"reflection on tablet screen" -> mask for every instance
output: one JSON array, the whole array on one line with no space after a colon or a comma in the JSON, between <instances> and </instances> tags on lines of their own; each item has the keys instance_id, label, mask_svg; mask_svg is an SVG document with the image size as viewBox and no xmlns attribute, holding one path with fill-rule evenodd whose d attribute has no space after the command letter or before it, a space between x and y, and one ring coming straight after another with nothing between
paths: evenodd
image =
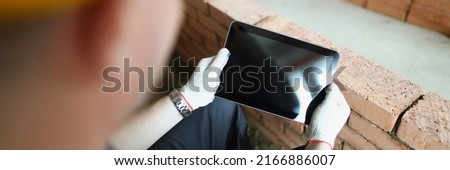
<instances>
[{"instance_id":1,"label":"reflection on tablet screen","mask_svg":"<svg viewBox=\"0 0 450 170\"><path fill-rule=\"evenodd\" d=\"M221 75L221 85L216 95L223 98L284 117L304 123L307 115L307 109L311 102L319 93L326 86L331 83L339 55L336 52L304 42L287 37L238 22L234 22L231 26L225 47L230 50L231 56Z\"/></svg>"}]
</instances>

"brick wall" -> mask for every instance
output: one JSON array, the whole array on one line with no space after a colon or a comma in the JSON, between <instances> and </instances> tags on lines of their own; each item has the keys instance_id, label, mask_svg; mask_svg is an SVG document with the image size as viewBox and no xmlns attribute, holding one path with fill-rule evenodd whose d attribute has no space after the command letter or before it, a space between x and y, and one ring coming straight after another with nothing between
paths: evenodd
<instances>
[{"instance_id":1,"label":"brick wall","mask_svg":"<svg viewBox=\"0 0 450 170\"><path fill-rule=\"evenodd\" d=\"M335 79L343 84L346 89L343 93L352 110L349 120L339 134L334 149L445 149L450 149L450 102L434 94L425 94L419 86L378 65L358 54L344 47L338 46L326 39L297 25L292 22L269 11L256 4L253 0L186 0L185 11L186 15L183 27L176 46L176 52L182 57L186 59L193 57L200 58L213 55L223 46L228 26L233 20L237 20L254 25L305 41L336 50L340 53L341 57L340 65L347 68ZM279 149L290 149L306 143L304 132L307 126L245 107L242 107L251 126L257 129ZM358 1L364 5L364 1Z\"/></svg>"},{"instance_id":2,"label":"brick wall","mask_svg":"<svg viewBox=\"0 0 450 170\"><path fill-rule=\"evenodd\" d=\"M426 28L442 33L450 37L450 0L346 0L348 1L374 11L420 26Z\"/></svg>"}]
</instances>

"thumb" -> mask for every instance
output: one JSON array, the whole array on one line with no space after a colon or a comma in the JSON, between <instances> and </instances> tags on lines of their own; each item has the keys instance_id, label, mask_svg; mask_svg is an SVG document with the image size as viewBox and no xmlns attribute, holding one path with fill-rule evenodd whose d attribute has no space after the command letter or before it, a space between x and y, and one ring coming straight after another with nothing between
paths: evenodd
<instances>
[{"instance_id":1,"label":"thumb","mask_svg":"<svg viewBox=\"0 0 450 170\"><path fill-rule=\"evenodd\" d=\"M340 92L340 90L338 86L336 84L332 83L327 87L326 92L328 94L333 93Z\"/></svg>"},{"instance_id":2,"label":"thumb","mask_svg":"<svg viewBox=\"0 0 450 170\"><path fill-rule=\"evenodd\" d=\"M349 110L349 107L347 102L344 96L337 85L333 83L328 88L326 99L325 98L324 102L337 102L335 103L339 106L346 106L340 108L346 108L344 109Z\"/></svg>"},{"instance_id":3,"label":"thumb","mask_svg":"<svg viewBox=\"0 0 450 170\"><path fill-rule=\"evenodd\" d=\"M329 85L326 90L326 94L325 101L332 100L335 98L341 99L339 98L344 98L339 88L336 84L333 83Z\"/></svg>"},{"instance_id":4,"label":"thumb","mask_svg":"<svg viewBox=\"0 0 450 170\"><path fill-rule=\"evenodd\" d=\"M226 64L229 58L230 54L229 50L225 48L222 48L218 53L216 57L211 62L209 66L210 67L218 68L220 70L224 69L223 68Z\"/></svg>"}]
</instances>

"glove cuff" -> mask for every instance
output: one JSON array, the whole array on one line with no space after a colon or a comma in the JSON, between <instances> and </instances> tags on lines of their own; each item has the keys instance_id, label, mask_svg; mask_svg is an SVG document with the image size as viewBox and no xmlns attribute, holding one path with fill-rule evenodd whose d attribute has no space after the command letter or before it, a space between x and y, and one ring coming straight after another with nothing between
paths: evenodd
<instances>
[{"instance_id":1,"label":"glove cuff","mask_svg":"<svg viewBox=\"0 0 450 170\"><path fill-rule=\"evenodd\" d=\"M193 107L192 106L187 100L185 96L184 97L183 93L179 92L181 93L179 93L181 97L187 105L189 109L191 112L194 111Z\"/></svg>"},{"instance_id":2,"label":"glove cuff","mask_svg":"<svg viewBox=\"0 0 450 170\"><path fill-rule=\"evenodd\" d=\"M312 140L308 140L307 144L312 143L324 143L328 145L328 147L329 145L332 150L334 148L332 144L326 141L314 139L310 139ZM334 141L333 142L334 144Z\"/></svg>"},{"instance_id":3,"label":"glove cuff","mask_svg":"<svg viewBox=\"0 0 450 170\"><path fill-rule=\"evenodd\" d=\"M188 93L184 87L183 86L180 90L176 90L178 91L180 96L186 104L191 112L195 110L197 108L193 108L193 105L189 102L188 98L189 100L189 91Z\"/></svg>"},{"instance_id":4,"label":"glove cuff","mask_svg":"<svg viewBox=\"0 0 450 170\"><path fill-rule=\"evenodd\" d=\"M317 142L321 141L326 143L330 145L332 149L336 138L336 136L332 136L327 134L317 133L313 133L311 136L311 132L309 137L308 135L308 141L319 141Z\"/></svg>"}]
</instances>

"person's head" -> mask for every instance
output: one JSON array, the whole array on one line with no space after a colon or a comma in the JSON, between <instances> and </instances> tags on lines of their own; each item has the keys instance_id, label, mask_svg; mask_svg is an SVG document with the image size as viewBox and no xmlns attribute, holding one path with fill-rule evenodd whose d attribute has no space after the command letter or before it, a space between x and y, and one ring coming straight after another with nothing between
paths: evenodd
<instances>
[{"instance_id":1,"label":"person's head","mask_svg":"<svg viewBox=\"0 0 450 170\"><path fill-rule=\"evenodd\" d=\"M112 66L120 67L120 73L112 75L123 82L124 57L130 58L130 66L147 67L158 67L164 64L172 49L182 17L182 3L178 0L73 0L69 1L51 0L32 0L18 3L0 2L0 37L0 149L103 149L109 136L135 107L140 95L137 92L138 76L132 76L130 83L131 90L128 94L122 90L112 93L101 92L102 86L112 86L102 79L103 69Z\"/></svg>"}]
</instances>

